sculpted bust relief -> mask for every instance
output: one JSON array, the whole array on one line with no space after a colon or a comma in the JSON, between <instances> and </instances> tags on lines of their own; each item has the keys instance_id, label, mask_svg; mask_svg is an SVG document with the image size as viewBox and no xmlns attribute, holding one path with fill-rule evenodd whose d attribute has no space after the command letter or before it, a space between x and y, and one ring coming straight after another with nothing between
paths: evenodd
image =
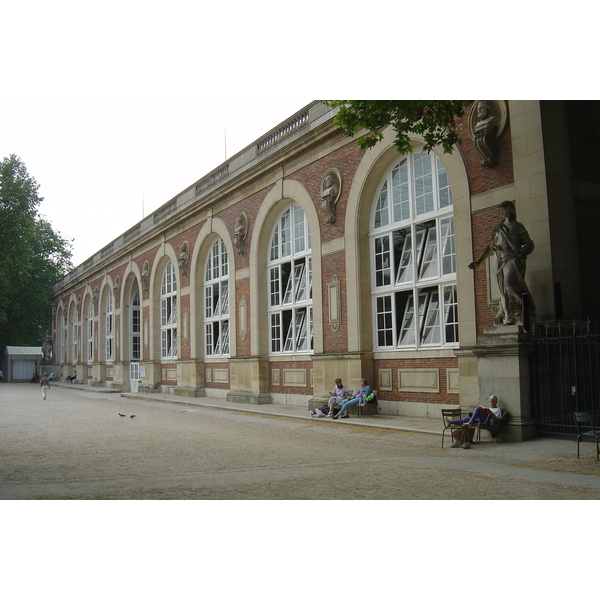
<instances>
[{"instance_id":1,"label":"sculpted bust relief","mask_svg":"<svg viewBox=\"0 0 600 600\"><path fill-rule=\"evenodd\" d=\"M338 171L333 169L326 173L322 183L321 200L322 198L321 206L327 217L326 220L329 223L334 223L336 219L335 208L339 198L341 189L341 177Z\"/></svg>"}]
</instances>

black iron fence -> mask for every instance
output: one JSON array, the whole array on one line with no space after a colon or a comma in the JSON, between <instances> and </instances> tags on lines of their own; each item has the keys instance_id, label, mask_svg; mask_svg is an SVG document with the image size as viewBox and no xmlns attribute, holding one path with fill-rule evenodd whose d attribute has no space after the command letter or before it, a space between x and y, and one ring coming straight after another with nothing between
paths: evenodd
<instances>
[{"instance_id":1,"label":"black iron fence","mask_svg":"<svg viewBox=\"0 0 600 600\"><path fill-rule=\"evenodd\" d=\"M531 364L531 378L533 405L538 434L546 434L567 436L576 434L576 428L571 412L589 411L595 424L600 424L600 364L599 341L600 335L590 322L580 322L574 321L570 323L555 323L535 324L532 328L533 350Z\"/></svg>"}]
</instances>

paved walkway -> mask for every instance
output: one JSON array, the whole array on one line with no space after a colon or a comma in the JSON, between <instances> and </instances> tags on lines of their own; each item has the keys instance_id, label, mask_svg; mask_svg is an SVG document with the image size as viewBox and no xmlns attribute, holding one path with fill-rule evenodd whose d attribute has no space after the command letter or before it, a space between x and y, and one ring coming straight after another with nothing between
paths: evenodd
<instances>
[{"instance_id":1,"label":"paved walkway","mask_svg":"<svg viewBox=\"0 0 600 600\"><path fill-rule=\"evenodd\" d=\"M312 420L306 407L277 404L266 404L258 405L233 403L221 398L211 397L183 397L168 393L125 393L106 387L94 386L56 382L54 386L65 387L93 392L110 393L118 393L124 397L129 398L171 403L192 406L200 406L249 413L256 413L298 419ZM346 420L337 420L336 422L368 427L417 432L440 435L442 431L442 421L437 419L387 415L369 416L363 417L352 417ZM318 420L330 422L330 418L322 418Z\"/></svg>"}]
</instances>

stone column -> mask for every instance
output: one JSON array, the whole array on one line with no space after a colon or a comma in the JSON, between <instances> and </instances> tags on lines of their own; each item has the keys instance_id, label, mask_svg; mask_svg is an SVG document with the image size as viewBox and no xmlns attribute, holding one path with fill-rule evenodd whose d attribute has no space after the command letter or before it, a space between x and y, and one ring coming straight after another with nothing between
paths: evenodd
<instances>
[{"instance_id":1,"label":"stone column","mask_svg":"<svg viewBox=\"0 0 600 600\"><path fill-rule=\"evenodd\" d=\"M227 395L227 401L238 403L257 404L271 404L271 397L269 391L269 363L268 358L262 357L244 357L236 358L232 357L229 362L230 368L231 387L230 391Z\"/></svg>"},{"instance_id":2,"label":"stone column","mask_svg":"<svg viewBox=\"0 0 600 600\"><path fill-rule=\"evenodd\" d=\"M530 394L530 377L529 356L532 350L532 344L529 337L520 325L488 327L478 338L477 345L467 349L477 357L477 365L479 385L479 404L487 406L486 400L492 393L498 397L500 407L509 411L510 417L501 432L502 439L508 441L524 441L535 437L535 421L532 414L532 400Z\"/></svg>"}]
</instances>

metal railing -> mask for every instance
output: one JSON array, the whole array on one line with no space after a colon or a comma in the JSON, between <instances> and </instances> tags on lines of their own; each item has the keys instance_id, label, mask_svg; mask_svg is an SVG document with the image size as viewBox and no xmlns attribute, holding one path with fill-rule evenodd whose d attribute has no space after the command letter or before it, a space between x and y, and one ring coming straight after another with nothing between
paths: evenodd
<instances>
[{"instance_id":1,"label":"metal railing","mask_svg":"<svg viewBox=\"0 0 600 600\"><path fill-rule=\"evenodd\" d=\"M600 360L599 341L600 335L590 322L573 321L569 324L560 322L537 324L532 327L533 352L531 358L531 380L533 404L538 434L576 435L576 427L572 415L573 411L589 411L596 424L600 418Z\"/></svg>"}]
</instances>

